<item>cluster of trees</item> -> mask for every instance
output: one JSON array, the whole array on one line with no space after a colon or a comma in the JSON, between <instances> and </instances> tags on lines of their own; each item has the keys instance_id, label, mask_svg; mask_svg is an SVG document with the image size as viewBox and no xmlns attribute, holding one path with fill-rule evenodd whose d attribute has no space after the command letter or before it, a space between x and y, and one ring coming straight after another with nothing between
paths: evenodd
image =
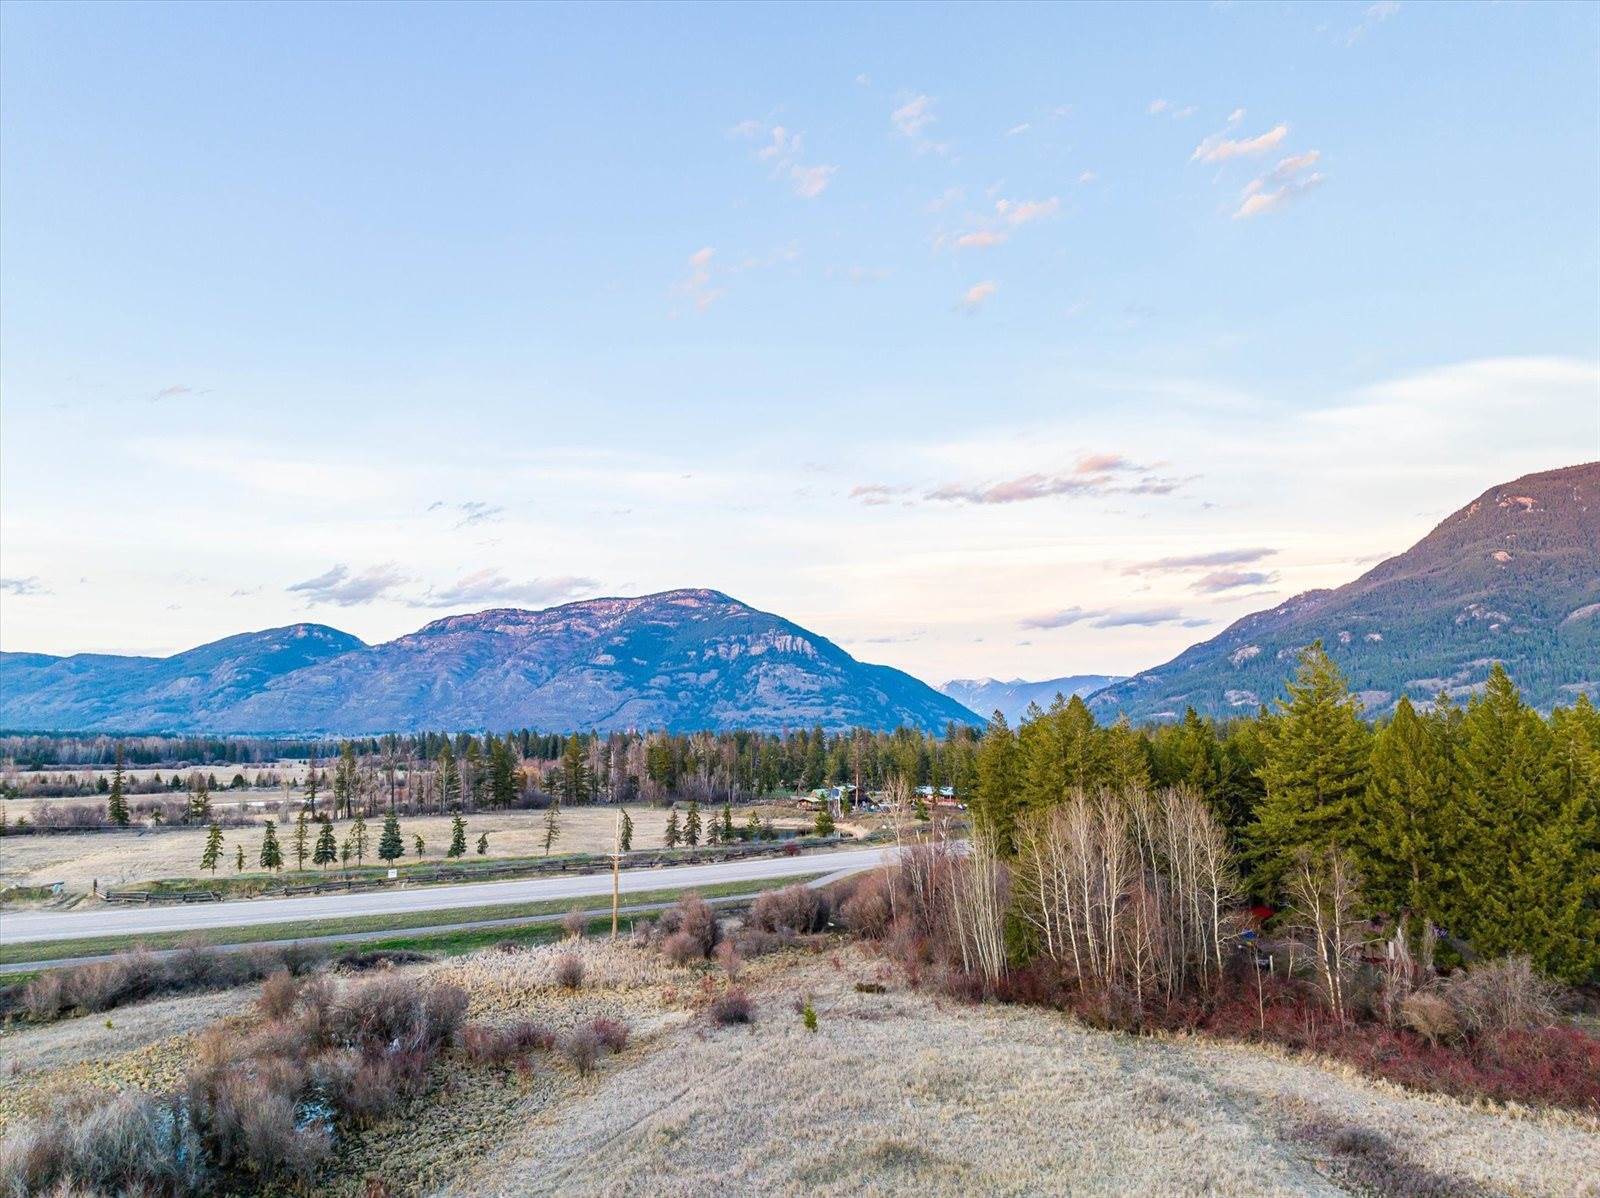
<instances>
[{"instance_id":1,"label":"cluster of trees","mask_svg":"<svg viewBox=\"0 0 1600 1198\"><path fill-rule=\"evenodd\" d=\"M1402 698L1392 718L1375 727L1365 722L1343 676L1318 644L1308 648L1279 708L1218 725L1191 712L1176 724L1143 731L1122 722L1102 728L1078 698L1033 711L1014 731L997 715L978 745L971 809L1003 858L1025 854L1035 819L1081 795L1181 788L1201 796L1245 869L1247 890L1265 903L1283 904L1304 860L1336 852L1353 866L1370 913L1411 918L1413 928L1438 928L1479 956L1526 953L1548 974L1577 982L1600 976L1600 714L1585 696L1545 718L1525 704L1505 671L1496 665L1483 692L1461 708L1445 697L1421 705Z\"/></svg>"},{"instance_id":2,"label":"cluster of trees","mask_svg":"<svg viewBox=\"0 0 1600 1198\"><path fill-rule=\"evenodd\" d=\"M308 864L319 867L363 865L368 854L389 865L406 855L407 838L402 833L398 813L392 810L384 815L375 845L365 817L358 813L349 821L341 838L329 813L314 817L309 806L300 809L286 842L280 838L274 821L263 824L259 849L249 856L242 840L235 845L232 859L236 872L243 872L250 861L274 873L291 864L299 872ZM215 820L209 823L199 868L215 873L225 858L223 826ZM452 819L451 838L444 855L448 860L466 856L469 836L464 818L458 811ZM426 856L427 845L420 833L410 836L411 849L419 860ZM480 833L476 841L476 853L486 856L489 848L488 833Z\"/></svg>"}]
</instances>

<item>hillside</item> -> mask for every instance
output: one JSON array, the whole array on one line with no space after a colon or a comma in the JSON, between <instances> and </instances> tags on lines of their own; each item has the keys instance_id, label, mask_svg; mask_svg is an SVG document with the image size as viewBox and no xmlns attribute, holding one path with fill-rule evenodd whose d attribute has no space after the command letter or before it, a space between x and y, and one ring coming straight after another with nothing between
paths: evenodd
<instances>
[{"instance_id":1,"label":"hillside","mask_svg":"<svg viewBox=\"0 0 1600 1198\"><path fill-rule=\"evenodd\" d=\"M1041 681L982 679L953 679L939 687L940 691L975 712L986 717L998 709L1010 724L1016 725L1031 704L1037 703L1040 708L1047 708L1058 694L1068 698L1075 696L1086 697L1111 684L1122 680L1122 676L1092 675L1075 675Z\"/></svg>"},{"instance_id":2,"label":"hillside","mask_svg":"<svg viewBox=\"0 0 1600 1198\"><path fill-rule=\"evenodd\" d=\"M373 646L329 627L305 625L237 636L166 658L1 654L0 725L15 729L203 731L221 733L319 732L349 734L440 728L457 729L777 729L802 726L942 729L950 721L975 722L972 712L901 671L859 662L817 634L711 590L682 590L635 598L596 599L543 610L500 609L441 619L396 640Z\"/></svg>"},{"instance_id":3,"label":"hillside","mask_svg":"<svg viewBox=\"0 0 1600 1198\"><path fill-rule=\"evenodd\" d=\"M1283 694L1283 682L1300 647L1318 638L1360 693L1369 716L1386 713L1402 693L1426 702L1442 691L1460 699L1481 685L1494 661L1502 661L1529 701L1542 709L1600 691L1600 462L1533 474L1492 488L1444 520L1416 545L1340 588L1301 593L1275 608L1241 618L1215 638L1194 646L1167 663L1109 687L1088 701L1102 721L1124 712L1137 720L1180 717L1187 705L1216 716L1250 709Z\"/></svg>"}]
</instances>

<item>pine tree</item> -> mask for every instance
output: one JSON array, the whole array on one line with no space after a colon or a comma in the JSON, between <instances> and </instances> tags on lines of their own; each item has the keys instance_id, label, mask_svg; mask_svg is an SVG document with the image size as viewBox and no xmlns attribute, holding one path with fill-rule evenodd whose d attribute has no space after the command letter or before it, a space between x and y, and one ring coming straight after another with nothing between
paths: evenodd
<instances>
[{"instance_id":1,"label":"pine tree","mask_svg":"<svg viewBox=\"0 0 1600 1198\"><path fill-rule=\"evenodd\" d=\"M446 853L447 858L458 858L466 854L466 831L463 817L457 812L452 819L452 826L451 841Z\"/></svg>"},{"instance_id":2,"label":"pine tree","mask_svg":"<svg viewBox=\"0 0 1600 1198\"><path fill-rule=\"evenodd\" d=\"M721 840L725 843L730 843L737 838L731 808L731 803L725 802L721 815Z\"/></svg>"},{"instance_id":3,"label":"pine tree","mask_svg":"<svg viewBox=\"0 0 1600 1198\"><path fill-rule=\"evenodd\" d=\"M113 772L107 804L107 817L115 827L129 827L130 815L124 791L124 745L119 741L116 746Z\"/></svg>"},{"instance_id":4,"label":"pine tree","mask_svg":"<svg viewBox=\"0 0 1600 1198\"><path fill-rule=\"evenodd\" d=\"M292 844L292 849L295 860L297 871L302 871L311 849L307 813L303 808L297 815Z\"/></svg>"},{"instance_id":5,"label":"pine tree","mask_svg":"<svg viewBox=\"0 0 1600 1198\"><path fill-rule=\"evenodd\" d=\"M919 821L926 822L931 821L931 815L927 804L919 793L913 800L913 814L915 819Z\"/></svg>"},{"instance_id":6,"label":"pine tree","mask_svg":"<svg viewBox=\"0 0 1600 1198\"><path fill-rule=\"evenodd\" d=\"M831 837L836 831L835 821L828 806L825 802L818 810L814 823L814 832L817 837Z\"/></svg>"},{"instance_id":7,"label":"pine tree","mask_svg":"<svg viewBox=\"0 0 1600 1198\"><path fill-rule=\"evenodd\" d=\"M1020 806L1021 775L1017 742L1001 713L996 710L976 751L977 784L971 805L975 825L987 835L1000 853L1009 856L1014 850L1015 825Z\"/></svg>"},{"instance_id":8,"label":"pine tree","mask_svg":"<svg viewBox=\"0 0 1600 1198\"><path fill-rule=\"evenodd\" d=\"M1122 793L1150 788L1152 780L1148 742L1126 717L1122 715L1103 735L1103 759L1107 785Z\"/></svg>"},{"instance_id":9,"label":"pine tree","mask_svg":"<svg viewBox=\"0 0 1600 1198\"><path fill-rule=\"evenodd\" d=\"M310 754L308 762L308 770L305 788L305 808L314 818L317 813L317 803L319 784L319 759L314 749Z\"/></svg>"},{"instance_id":10,"label":"pine tree","mask_svg":"<svg viewBox=\"0 0 1600 1198\"><path fill-rule=\"evenodd\" d=\"M439 790L441 809L458 810L461 796L461 783L460 772L447 737L443 742L438 757ZM461 853L465 852L464 842ZM458 856L463 854L448 854Z\"/></svg>"},{"instance_id":11,"label":"pine tree","mask_svg":"<svg viewBox=\"0 0 1600 1198\"><path fill-rule=\"evenodd\" d=\"M397 815L391 807L385 816L378 847L378 855L382 861L391 863L404 855L404 846Z\"/></svg>"},{"instance_id":12,"label":"pine tree","mask_svg":"<svg viewBox=\"0 0 1600 1198\"><path fill-rule=\"evenodd\" d=\"M564 746L560 771L560 793L564 801L581 804L589 794L588 773L583 742L575 733L567 738Z\"/></svg>"},{"instance_id":13,"label":"pine tree","mask_svg":"<svg viewBox=\"0 0 1600 1198\"><path fill-rule=\"evenodd\" d=\"M1600 798L1585 779L1592 734L1586 711L1552 720L1549 728L1523 701L1502 666L1495 664L1482 695L1472 701L1462 721L1460 761L1468 826L1462 849L1464 901L1455 927L1481 956L1527 953L1541 972L1572 981L1588 980L1600 966Z\"/></svg>"},{"instance_id":14,"label":"pine tree","mask_svg":"<svg viewBox=\"0 0 1600 1198\"><path fill-rule=\"evenodd\" d=\"M245 866L245 851L242 843L237 846L235 860L236 872L242 873Z\"/></svg>"},{"instance_id":15,"label":"pine tree","mask_svg":"<svg viewBox=\"0 0 1600 1198\"><path fill-rule=\"evenodd\" d=\"M701 838L702 826L698 803L696 799L691 798L687 806L686 817L683 830L683 840L690 847L697 847Z\"/></svg>"},{"instance_id":16,"label":"pine tree","mask_svg":"<svg viewBox=\"0 0 1600 1198\"><path fill-rule=\"evenodd\" d=\"M320 820L320 830L313 851L312 861L315 865L326 866L338 860L338 845L331 819L325 815Z\"/></svg>"},{"instance_id":17,"label":"pine tree","mask_svg":"<svg viewBox=\"0 0 1600 1198\"><path fill-rule=\"evenodd\" d=\"M1375 910L1396 916L1408 912L1430 924L1445 925L1459 906L1460 893L1454 870L1461 864L1454 836L1460 791L1456 768L1456 740L1461 716L1443 695L1434 712L1419 717L1407 697L1402 696L1390 721L1378 733L1373 742L1368 783L1354 810L1350 852L1362 875L1364 897Z\"/></svg>"},{"instance_id":18,"label":"pine tree","mask_svg":"<svg viewBox=\"0 0 1600 1198\"><path fill-rule=\"evenodd\" d=\"M752 809L741 836L742 839L751 840L758 838L761 830L761 821L756 811Z\"/></svg>"},{"instance_id":19,"label":"pine tree","mask_svg":"<svg viewBox=\"0 0 1600 1198\"><path fill-rule=\"evenodd\" d=\"M214 821L209 826L206 840L199 868L209 870L215 875L220 858L223 839L221 825Z\"/></svg>"},{"instance_id":20,"label":"pine tree","mask_svg":"<svg viewBox=\"0 0 1600 1198\"><path fill-rule=\"evenodd\" d=\"M516 799L517 788L515 764L509 739L502 740L490 736L490 764L489 768L491 801L496 808L509 808Z\"/></svg>"},{"instance_id":21,"label":"pine tree","mask_svg":"<svg viewBox=\"0 0 1600 1198\"><path fill-rule=\"evenodd\" d=\"M209 788L203 776L197 776L197 787L191 796L189 817L193 821L199 821L208 822L211 818L212 813Z\"/></svg>"},{"instance_id":22,"label":"pine tree","mask_svg":"<svg viewBox=\"0 0 1600 1198\"><path fill-rule=\"evenodd\" d=\"M425 842L422 834L415 834L413 838L414 842L414 851L419 860L423 858L425 854Z\"/></svg>"},{"instance_id":23,"label":"pine tree","mask_svg":"<svg viewBox=\"0 0 1600 1198\"><path fill-rule=\"evenodd\" d=\"M1266 755L1262 770L1266 792L1247 834L1254 866L1252 884L1258 895L1277 898L1283 881L1303 851L1319 854L1349 838L1354 805L1366 787L1370 735L1342 674L1317 642L1302 652L1296 677L1287 684L1289 699L1263 728Z\"/></svg>"},{"instance_id":24,"label":"pine tree","mask_svg":"<svg viewBox=\"0 0 1600 1198\"><path fill-rule=\"evenodd\" d=\"M489 845L487 833L482 833L478 839L476 845L476 850L478 855L486 855L488 851L488 845Z\"/></svg>"},{"instance_id":25,"label":"pine tree","mask_svg":"<svg viewBox=\"0 0 1600 1198\"><path fill-rule=\"evenodd\" d=\"M259 863L263 868L275 871L279 870L283 863L282 851L276 833L274 824L269 820L265 825L262 845L259 856Z\"/></svg>"},{"instance_id":26,"label":"pine tree","mask_svg":"<svg viewBox=\"0 0 1600 1198\"><path fill-rule=\"evenodd\" d=\"M632 819L625 807L621 812L619 839L620 851L625 852L631 851L631 847L634 828Z\"/></svg>"},{"instance_id":27,"label":"pine tree","mask_svg":"<svg viewBox=\"0 0 1600 1198\"><path fill-rule=\"evenodd\" d=\"M364 856L369 846L367 832L364 817L358 813L350 827L347 837L347 842L357 863L358 867L364 863Z\"/></svg>"},{"instance_id":28,"label":"pine tree","mask_svg":"<svg viewBox=\"0 0 1600 1198\"><path fill-rule=\"evenodd\" d=\"M542 839L544 855L548 856L551 849L560 836L559 819L560 815L560 802L558 798L552 797L545 814Z\"/></svg>"},{"instance_id":29,"label":"pine tree","mask_svg":"<svg viewBox=\"0 0 1600 1198\"><path fill-rule=\"evenodd\" d=\"M665 830L664 837L666 848L677 848L682 838L678 816L674 805L669 812L669 818Z\"/></svg>"}]
</instances>

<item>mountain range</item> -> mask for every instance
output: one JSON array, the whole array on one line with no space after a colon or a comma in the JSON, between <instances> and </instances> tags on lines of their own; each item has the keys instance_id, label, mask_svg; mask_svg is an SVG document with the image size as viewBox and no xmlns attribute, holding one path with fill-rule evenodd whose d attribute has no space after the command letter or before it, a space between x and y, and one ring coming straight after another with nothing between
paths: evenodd
<instances>
[{"instance_id":1,"label":"mountain range","mask_svg":"<svg viewBox=\"0 0 1600 1198\"><path fill-rule=\"evenodd\" d=\"M173 731L364 734L425 729L665 730L893 727L905 725L941 732L949 723L981 723L969 709L900 670L859 662L830 640L712 590L678 590L640 597L594 599L542 610L498 609L440 619L406 636L376 646L325 625L301 624L226 638L167 658L0 653L0 726L21 730Z\"/></svg>"},{"instance_id":2,"label":"mountain range","mask_svg":"<svg viewBox=\"0 0 1600 1198\"><path fill-rule=\"evenodd\" d=\"M1004 681L991 678L950 680L939 687L940 691L975 712L989 716L998 709L1012 726L1021 720L1030 705L1036 703L1041 708L1048 708L1058 694L1069 699L1074 696L1086 697L1111 684L1122 680L1122 676L1085 674L1069 676L1041 681L1026 681L1020 678Z\"/></svg>"},{"instance_id":3,"label":"mountain range","mask_svg":"<svg viewBox=\"0 0 1600 1198\"><path fill-rule=\"evenodd\" d=\"M1368 716L1383 715L1403 693L1425 703L1443 692L1459 700L1480 687L1494 663L1502 662L1529 702L1542 709L1573 702L1581 692L1600 698L1600 461L1525 476L1490 489L1448 517L1417 544L1340 588L1304 592L1269 610L1242 617L1216 637L1193 646L1165 664L1098 691L1087 702L1103 722L1124 712L1136 721L1178 718L1188 706L1216 716L1249 711L1281 694L1300 648L1318 639L1358 690Z\"/></svg>"}]
</instances>

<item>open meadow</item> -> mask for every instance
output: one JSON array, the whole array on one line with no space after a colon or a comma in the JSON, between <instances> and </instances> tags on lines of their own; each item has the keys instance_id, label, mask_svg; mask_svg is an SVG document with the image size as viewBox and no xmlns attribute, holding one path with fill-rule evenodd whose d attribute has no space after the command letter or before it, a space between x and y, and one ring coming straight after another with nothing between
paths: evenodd
<instances>
[{"instance_id":1,"label":"open meadow","mask_svg":"<svg viewBox=\"0 0 1600 1198\"><path fill-rule=\"evenodd\" d=\"M207 877L199 867L208 832L203 826L195 828L8 836L0 839L0 887L41 887L60 882L69 894L87 894L96 882L102 890L162 879ZM469 859L477 861L476 845L479 835L488 835L487 858L532 858L544 854L544 812L535 810L478 811L465 816ZM560 814L560 834L551 854L604 853L613 849L616 808L591 806L565 809ZM451 838L451 817L430 815L401 817L405 853L399 865L417 863L413 836L423 836L426 862L442 863ZM225 827L219 878L233 874L236 846L245 847L246 872L257 873L263 830L253 827ZM627 808L634 825L634 850L663 847L668 810L640 805ZM295 875L289 840L294 826L279 824L276 829L286 857L283 878ZM370 844L367 865L377 864L376 847L382 816L367 819ZM776 826L803 826L801 817L784 818L773 808ZM334 829L341 843L349 829L349 821L337 821ZM740 808L734 817L741 822L748 818L748 808ZM307 876L321 872L308 863Z\"/></svg>"},{"instance_id":2,"label":"open meadow","mask_svg":"<svg viewBox=\"0 0 1600 1198\"><path fill-rule=\"evenodd\" d=\"M286 977L215 993L160 999L56 1023L11 1025L0 1038L8 1076L0 1100L0 1131L14 1137L0 1164L16 1182L18 1136L73 1092L204 1090L199 1063L255 1051L262 1076L298 1071L315 1111L316 1080L340 1061L337 1053L294 1066L296 1035L374 1008L357 996L394 985L419 995L460 988L459 1025L414 1078L363 1113L337 1119L327 1140L286 1140L283 1152L303 1187L327 1194L917 1194L1148 1193L1223 1194L1596 1195L1600 1124L1592 1115L1476 1105L1403 1091L1339 1066L1201 1038L1143 1038L1089 1029L1058 1013L1017 1006L961 1003L912 986L873 949L827 937L787 939L729 930L745 959L678 953L671 937L651 945L590 939L536 947L498 946L455 957L290 983Z\"/></svg>"}]
</instances>

